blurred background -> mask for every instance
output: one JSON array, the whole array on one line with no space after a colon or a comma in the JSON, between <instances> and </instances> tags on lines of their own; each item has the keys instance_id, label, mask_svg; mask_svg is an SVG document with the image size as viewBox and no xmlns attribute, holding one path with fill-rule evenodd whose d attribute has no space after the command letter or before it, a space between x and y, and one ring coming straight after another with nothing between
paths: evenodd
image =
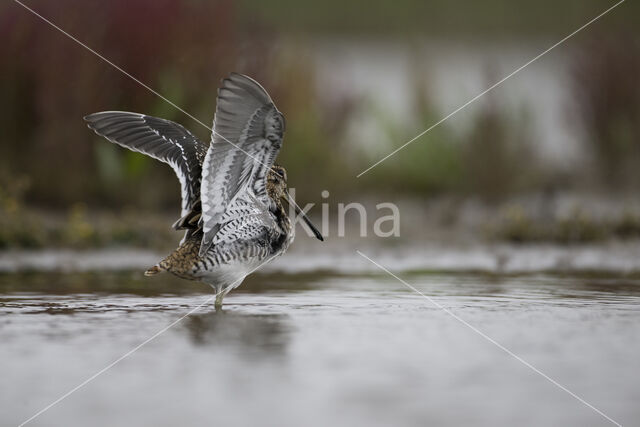
<instances>
[{"instance_id":1,"label":"blurred background","mask_svg":"<svg viewBox=\"0 0 640 427\"><path fill-rule=\"evenodd\" d=\"M179 183L169 166L109 143L86 128L82 116L102 110L135 111L179 122L205 141L211 132L12 1L0 2L0 376L0 425L18 425L41 413L29 426L229 425L326 426L475 426L640 424L640 114L640 2L627 1L358 179L356 175L615 4L615 0L516 1L512 0L277 1L152 0L24 0L32 8L209 126L212 122L218 85L232 71L249 74L263 84L286 117L287 130L278 162L286 167L299 204L314 203L311 214L318 226L326 208L327 237L323 243L299 233L288 253L251 275L226 298L223 312L214 311L210 286L170 276L143 277L142 272L175 247L182 234L169 229L179 213ZM375 237L374 222L391 211L375 209L378 203L393 202L400 211L400 237ZM361 237L358 211L348 212L345 238L338 238L340 203L361 202L367 209L366 238ZM494 341L502 351L440 310L444 307ZM393 277L357 253L356 249L398 276ZM528 368L505 353L505 349L530 364Z\"/></svg>"},{"instance_id":2,"label":"blurred background","mask_svg":"<svg viewBox=\"0 0 640 427\"><path fill-rule=\"evenodd\" d=\"M640 35L634 18L640 11L638 4L629 1L358 179L357 174L612 5L602 0L519 2L496 0L482 2L397 0L393 2L333 1L310 4L296 2L125 0L61 2L29 1L28 5L205 123L211 124L219 81L231 71L249 74L263 84L287 119L287 134L278 162L286 166L300 203L368 202L393 201L403 211L403 235L412 229L471 231L474 237L514 242L545 241L568 243L640 237ZM179 187L171 168L103 141L84 126L83 115L102 110L137 111L179 122L207 141L209 131L16 4L8 1L0 6L0 65L0 127L4 134L0 150L0 248L16 248L127 245L166 249L180 238L166 227L178 212ZM321 200L322 189L330 192L329 200ZM418 237L432 237L437 233L428 231Z\"/></svg>"}]
</instances>

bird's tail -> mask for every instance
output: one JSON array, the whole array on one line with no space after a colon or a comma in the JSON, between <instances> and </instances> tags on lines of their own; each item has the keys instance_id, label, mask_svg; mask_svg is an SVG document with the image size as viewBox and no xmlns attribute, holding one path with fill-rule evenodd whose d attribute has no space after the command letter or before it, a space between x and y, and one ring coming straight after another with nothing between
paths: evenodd
<instances>
[{"instance_id":1,"label":"bird's tail","mask_svg":"<svg viewBox=\"0 0 640 427\"><path fill-rule=\"evenodd\" d=\"M158 265L156 265L152 267L145 271L144 275L147 276L153 276L165 270Z\"/></svg>"}]
</instances>

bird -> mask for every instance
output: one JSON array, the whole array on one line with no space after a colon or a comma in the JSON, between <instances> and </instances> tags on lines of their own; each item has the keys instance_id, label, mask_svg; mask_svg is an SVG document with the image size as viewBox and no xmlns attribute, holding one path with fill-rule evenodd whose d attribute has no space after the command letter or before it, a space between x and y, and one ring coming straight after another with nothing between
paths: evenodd
<instances>
[{"instance_id":1,"label":"bird","mask_svg":"<svg viewBox=\"0 0 640 427\"><path fill-rule=\"evenodd\" d=\"M178 248L144 273L149 277L165 271L184 279L200 281L211 286L215 292L215 309L221 308L225 295L239 286L246 276L286 251L295 238L295 220L300 216L318 240L323 241L323 236L289 195L286 168L274 162L282 146L285 127L284 115L279 111L265 89L255 80L243 74L231 73L222 83L218 90L210 144L202 142L180 124L164 119L137 113L118 111L97 112L84 117L89 128L112 143L143 154L170 165L180 181L182 202L180 218L171 226L176 230L183 230L184 234ZM290 219L283 201L294 207L295 217Z\"/></svg>"}]
</instances>

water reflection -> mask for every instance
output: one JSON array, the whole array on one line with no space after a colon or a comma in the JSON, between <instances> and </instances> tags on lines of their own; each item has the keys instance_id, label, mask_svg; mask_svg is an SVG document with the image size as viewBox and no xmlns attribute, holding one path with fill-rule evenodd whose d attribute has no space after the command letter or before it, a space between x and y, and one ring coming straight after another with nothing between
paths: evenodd
<instances>
[{"instance_id":1,"label":"water reflection","mask_svg":"<svg viewBox=\"0 0 640 427\"><path fill-rule=\"evenodd\" d=\"M256 356L266 354L284 354L290 338L290 330L288 326L288 316L275 314L271 315L261 314L251 314L234 311L219 310L200 314L195 313L185 318L183 328L187 331L192 342L197 346L222 346L226 348L233 346L240 350L243 355Z\"/></svg>"},{"instance_id":2,"label":"water reflection","mask_svg":"<svg viewBox=\"0 0 640 427\"><path fill-rule=\"evenodd\" d=\"M594 424L598 417L567 396L427 301L386 274L257 276L227 298L224 310L216 313L211 302L191 314L100 377L95 383L61 403L60 410L47 412L42 425L85 425L97 419L108 420L103 425L210 425L212 413L226 425L256 425L256 415L267 425L501 425ZM622 422L638 419L637 399L640 309L640 280L630 277L539 275L429 274L419 272L402 275L407 281L520 356L561 379L569 387L579 390ZM0 425L15 425L97 371L211 298L211 290L172 280L145 283L133 274L97 274L0 276ZM102 402L102 412L96 415L95 402Z\"/></svg>"}]
</instances>

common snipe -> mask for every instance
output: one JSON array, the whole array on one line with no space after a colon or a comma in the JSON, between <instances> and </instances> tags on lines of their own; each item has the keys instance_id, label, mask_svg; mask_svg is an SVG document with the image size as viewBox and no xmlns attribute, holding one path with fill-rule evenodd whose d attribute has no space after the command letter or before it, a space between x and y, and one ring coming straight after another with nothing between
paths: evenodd
<instances>
[{"instance_id":1,"label":"common snipe","mask_svg":"<svg viewBox=\"0 0 640 427\"><path fill-rule=\"evenodd\" d=\"M284 118L262 86L251 78L233 72L228 78L224 79L218 93L211 144L203 143L181 125L170 121L135 113L111 111L95 113L84 117L90 128L110 141L133 151L140 152L170 165L174 170L181 184L182 204L181 218L172 225L175 230L186 230L179 247L156 265L145 271L146 276L167 271L185 279L198 280L213 286L216 293L216 307L220 307L225 295L240 284L246 276L276 256L283 254L294 239L295 222L288 215L281 200L293 203L296 214L300 215L320 241L323 237L306 216L289 197L287 189L287 175L284 167L273 164L282 145L285 126Z\"/></svg>"}]
</instances>

